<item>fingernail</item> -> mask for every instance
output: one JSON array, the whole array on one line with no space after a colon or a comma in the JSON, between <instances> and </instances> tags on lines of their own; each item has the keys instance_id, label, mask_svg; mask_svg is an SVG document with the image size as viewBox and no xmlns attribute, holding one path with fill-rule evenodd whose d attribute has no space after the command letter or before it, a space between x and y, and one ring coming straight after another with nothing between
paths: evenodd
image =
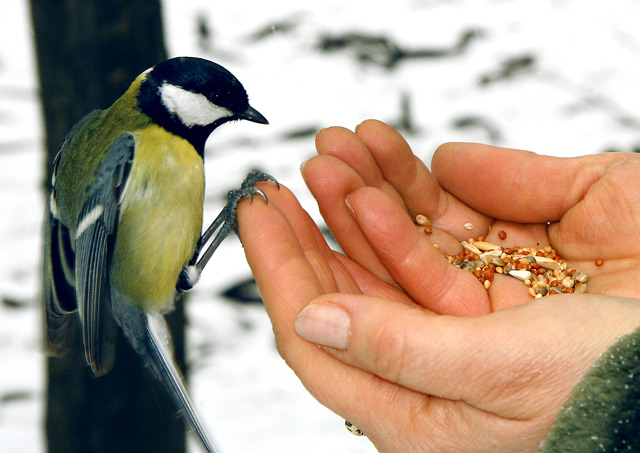
<instances>
[{"instance_id":1,"label":"fingernail","mask_svg":"<svg viewBox=\"0 0 640 453\"><path fill-rule=\"evenodd\" d=\"M306 307L300 312L295 321L295 328L297 333L304 339L313 343L337 349L346 349L350 332L350 316L345 310L337 306L328 304L313 304Z\"/></svg>"},{"instance_id":2,"label":"fingernail","mask_svg":"<svg viewBox=\"0 0 640 453\"><path fill-rule=\"evenodd\" d=\"M350 204L349 197L350 199L350 194L347 194L345 197L345 204L347 208L351 215L355 215L355 211L354 210Z\"/></svg>"},{"instance_id":3,"label":"fingernail","mask_svg":"<svg viewBox=\"0 0 640 453\"><path fill-rule=\"evenodd\" d=\"M307 163L310 159L309 159L302 162L299 168L300 173L303 179L304 183L308 186L308 184L304 170L305 167Z\"/></svg>"}]
</instances>

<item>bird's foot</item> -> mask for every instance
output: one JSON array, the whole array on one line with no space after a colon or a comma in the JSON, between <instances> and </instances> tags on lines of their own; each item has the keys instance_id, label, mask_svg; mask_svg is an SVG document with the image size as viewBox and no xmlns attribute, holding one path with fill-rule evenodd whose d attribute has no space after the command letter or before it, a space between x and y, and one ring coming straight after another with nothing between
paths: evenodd
<instances>
[{"instance_id":1,"label":"bird's foot","mask_svg":"<svg viewBox=\"0 0 640 453\"><path fill-rule=\"evenodd\" d=\"M255 187L258 182L271 181L279 188L279 184L273 176L259 171L251 171L237 190L229 191L227 204L200 239L197 250L189 264L185 265L180 273L176 287L178 293L191 290L198 280L202 271L215 251L225 238L233 231L239 236L237 217L237 206L241 200L248 197L252 202L255 195L260 195L268 204L268 198L263 191ZM207 249L200 255L205 245L217 230L217 232Z\"/></svg>"}]
</instances>

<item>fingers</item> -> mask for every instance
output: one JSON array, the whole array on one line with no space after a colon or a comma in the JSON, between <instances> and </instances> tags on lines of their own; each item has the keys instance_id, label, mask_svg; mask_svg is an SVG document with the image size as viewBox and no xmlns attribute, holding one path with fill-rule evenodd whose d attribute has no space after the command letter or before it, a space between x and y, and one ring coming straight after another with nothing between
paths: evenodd
<instances>
[{"instance_id":1,"label":"fingers","mask_svg":"<svg viewBox=\"0 0 640 453\"><path fill-rule=\"evenodd\" d=\"M519 223L537 223L543 225L551 222L547 230L550 242L562 256L588 271L597 258L612 260L637 256L640 246L635 239L640 228L640 206L635 200L640 189L640 180L636 177L640 169L640 155L625 153L612 153L565 159L538 155L528 152L476 144L449 143L440 147L434 155L432 166L434 174L445 189L464 202L489 216ZM486 187L489 191L477 190Z\"/></svg>"},{"instance_id":2,"label":"fingers","mask_svg":"<svg viewBox=\"0 0 640 453\"><path fill-rule=\"evenodd\" d=\"M239 228L247 258L265 301L281 301L286 297L297 302L298 306L291 304L267 304L267 311L287 311L293 317L304 303L323 293L340 291L349 292L360 292L356 283L346 272L340 272L342 266L329 248L317 227L309 216L300 206L293 194L284 186L279 190L271 184L260 184L260 189L266 193L269 200L268 204L243 200L238 207ZM273 316L276 322L283 316Z\"/></svg>"},{"instance_id":3,"label":"fingers","mask_svg":"<svg viewBox=\"0 0 640 453\"><path fill-rule=\"evenodd\" d=\"M312 267L307 261L305 251L313 248L315 241L309 227L301 227L302 232L295 232L278 207L288 210L289 196L286 188L282 186L280 192L267 185L260 188L268 195L269 204L244 200L238 205L238 224L246 255L254 276L260 287L265 301L278 300L288 291L292 281L299 281L305 284L295 287L295 294L300 300L299 305L323 293L323 286ZM287 331L286 326L281 324L281 320L295 315L301 306L285 304L267 305L267 310L270 314L275 328L283 332ZM300 219L299 226L304 221Z\"/></svg>"},{"instance_id":4,"label":"fingers","mask_svg":"<svg viewBox=\"0 0 640 453\"><path fill-rule=\"evenodd\" d=\"M421 214L427 215L432 221L435 227L452 235L459 241L469 238L469 231L462 226L466 223L472 223L476 228L477 235L485 234L490 224L490 219L463 204L443 190L424 164L414 156L408 144L397 131L381 122L369 119L357 127L355 134L343 128L331 128L320 131L316 140L316 146L320 156L332 156L340 160L358 175L364 185L380 189L408 211L410 215ZM332 172L331 162L325 163L323 174L316 172L312 174L306 171L312 168L309 161L305 167L305 180L314 194L319 187L326 186ZM314 179L324 175L323 184L314 184ZM321 200L319 193L315 198ZM345 174L341 169L339 174Z\"/></svg>"},{"instance_id":5,"label":"fingers","mask_svg":"<svg viewBox=\"0 0 640 453\"><path fill-rule=\"evenodd\" d=\"M279 352L312 394L328 407L354 420L370 417L371 406L362 404L363 397L368 402L375 394L378 407L384 408L397 398L421 398L409 390L401 389L364 371L353 368L335 360L323 350L299 337L294 329L294 321L302 307L310 301L325 294L327 285L322 283L316 274L315 264L307 260L311 254L316 262L319 255L326 256L315 236L313 224L286 188L282 186L280 191L266 184L260 187L269 196L269 203L242 201L238 207L239 227L246 255L261 292L268 313L272 322ZM330 266L336 273L336 286L350 286L345 276L346 268L336 259ZM370 275L361 274L359 278L372 280ZM357 287L350 287L351 292L357 291ZM340 277L347 282L339 283ZM372 288L377 285L369 281Z\"/></svg>"},{"instance_id":6,"label":"fingers","mask_svg":"<svg viewBox=\"0 0 640 453\"><path fill-rule=\"evenodd\" d=\"M424 237L424 233L417 229L405 211L379 190L366 187L351 193L348 197L349 206L360 230L380 261L395 280L411 298L424 307L441 314L448 314L462 316L474 316L489 313L491 309L490 301L485 289L473 275L451 265Z\"/></svg>"},{"instance_id":7,"label":"fingers","mask_svg":"<svg viewBox=\"0 0 640 453\"><path fill-rule=\"evenodd\" d=\"M347 255L380 279L390 284L399 284L414 300L439 313L463 315L476 315L488 312L490 304L486 293L475 278L448 265L441 255L432 248L429 241L436 242L444 251L457 253L460 249L459 241L471 235L462 225L473 222L477 236L488 230L490 219L468 208L443 190L423 163L414 156L405 140L393 129L379 121L366 121L357 128L356 134L342 128L332 128L320 131L315 142L320 156L309 161L304 165L303 172L307 184L317 200L324 219ZM356 222L343 200L358 189L368 186L378 188L398 207L393 213L400 218L396 221L375 212L379 208L373 203L357 211L364 216ZM431 217L435 232L428 237L412 224L406 209ZM380 234L379 225L388 224L394 231ZM377 217L375 221L367 217L367 212ZM369 236L363 235L363 228L368 228Z\"/></svg>"},{"instance_id":8,"label":"fingers","mask_svg":"<svg viewBox=\"0 0 640 453\"><path fill-rule=\"evenodd\" d=\"M484 413L466 405L431 397L397 385L367 371L338 361L326 351L303 339L294 330L295 320L303 306L314 299L325 297L328 285L318 278L318 268L324 273L325 266L314 262L325 258L330 262L322 243L318 240L313 224L285 187L278 191L268 185L261 185L269 198L269 204L241 202L238 210L240 231L247 256L259 286L274 327L279 351L307 388L320 402L364 428L372 442L382 451L394 451L399 433L406 445L418 445L424 437L423 427L428 431L436 429L440 434L428 436L427 444L437 451L451 439L452 433L439 430L446 426L448 430L466 428L474 417L484 417ZM329 265L339 288L341 279L353 274L367 292L385 297L386 303L405 307L413 305L407 300L397 304L387 298L397 296L399 291L390 286L377 285L374 278L345 257L335 258L334 253L329 252L336 260ZM337 332L345 326L334 320L325 322L325 329ZM342 346L349 335L342 335Z\"/></svg>"},{"instance_id":9,"label":"fingers","mask_svg":"<svg viewBox=\"0 0 640 453\"><path fill-rule=\"evenodd\" d=\"M468 223L474 224L476 235L485 235L491 222L490 218L477 212L471 207L465 205L443 189L422 161L415 156L407 142L396 130L382 122L374 120L368 120L359 125L356 130L356 134L365 145L373 157L384 178L399 194L404 201L411 215L422 214L427 215L432 221L435 227L446 231L460 241L469 238L469 231L463 227Z\"/></svg>"},{"instance_id":10,"label":"fingers","mask_svg":"<svg viewBox=\"0 0 640 453\"><path fill-rule=\"evenodd\" d=\"M332 156L343 161L346 165L354 170L356 174L360 176L364 184L380 188L384 185L384 177L366 146L354 133L347 129L339 127L331 127L331 128L320 130L316 136L316 148L320 156Z\"/></svg>"},{"instance_id":11,"label":"fingers","mask_svg":"<svg viewBox=\"0 0 640 453\"><path fill-rule=\"evenodd\" d=\"M344 252L369 271L385 282L392 284L393 280L386 268L382 265L362 234L357 224L349 213L345 201L346 195L366 185L362 177L343 161L327 154L310 160L303 165L302 173L309 188L316 199L322 216ZM375 179L375 175L365 175L370 180Z\"/></svg>"}]
</instances>

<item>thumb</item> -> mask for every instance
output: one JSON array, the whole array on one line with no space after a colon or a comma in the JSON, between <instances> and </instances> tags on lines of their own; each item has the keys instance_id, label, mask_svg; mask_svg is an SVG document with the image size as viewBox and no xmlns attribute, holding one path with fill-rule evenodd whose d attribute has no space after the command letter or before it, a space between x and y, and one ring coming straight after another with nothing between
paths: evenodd
<instances>
[{"instance_id":1,"label":"thumb","mask_svg":"<svg viewBox=\"0 0 640 453\"><path fill-rule=\"evenodd\" d=\"M622 158L612 153L572 158L560 158L540 155L530 152L479 144L459 143L448 143L439 147L432 160L432 171L443 188L471 207L494 218L521 223L539 223L558 220L571 208L584 198L586 193L612 163ZM491 188L491 196L487 196L486 191L478 188ZM467 182L474 181L474 185Z\"/></svg>"},{"instance_id":2,"label":"thumb","mask_svg":"<svg viewBox=\"0 0 640 453\"><path fill-rule=\"evenodd\" d=\"M527 419L557 411L591 363L616 339L617 335L598 325L605 313L596 313L600 308L589 309L583 304L576 306L569 297L557 296L553 302L539 301L478 317L468 318L437 315L423 308L391 303L383 299L362 295L330 294L318 298L301 310L295 322L296 331L302 338L320 345L337 359L415 392L461 402L482 410L512 419ZM603 306L590 300L589 306ZM630 331L638 323L630 323ZM561 304L559 298L567 299Z\"/></svg>"},{"instance_id":3,"label":"thumb","mask_svg":"<svg viewBox=\"0 0 640 453\"><path fill-rule=\"evenodd\" d=\"M471 344L482 350L482 345L470 338L474 336L471 318L457 318L437 315L423 308L390 303L386 300L370 296L339 294L328 294L316 299L302 309L295 321L296 332L304 339L322 346L335 357L351 365L374 374L386 380L421 393L457 400L463 399L469 395L460 393L467 386L460 386L460 381L471 371L464 362L464 355L474 353L465 351Z\"/></svg>"}]
</instances>

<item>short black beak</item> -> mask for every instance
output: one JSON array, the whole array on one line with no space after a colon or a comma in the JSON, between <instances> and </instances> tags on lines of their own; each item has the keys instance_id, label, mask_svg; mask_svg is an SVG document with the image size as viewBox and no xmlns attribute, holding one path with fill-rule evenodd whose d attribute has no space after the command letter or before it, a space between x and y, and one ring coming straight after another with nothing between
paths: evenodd
<instances>
[{"instance_id":1,"label":"short black beak","mask_svg":"<svg viewBox=\"0 0 640 453\"><path fill-rule=\"evenodd\" d=\"M267 119L260 113L257 110L250 106L243 112L236 115L240 119L246 120L257 123L262 124L269 124Z\"/></svg>"}]
</instances>

